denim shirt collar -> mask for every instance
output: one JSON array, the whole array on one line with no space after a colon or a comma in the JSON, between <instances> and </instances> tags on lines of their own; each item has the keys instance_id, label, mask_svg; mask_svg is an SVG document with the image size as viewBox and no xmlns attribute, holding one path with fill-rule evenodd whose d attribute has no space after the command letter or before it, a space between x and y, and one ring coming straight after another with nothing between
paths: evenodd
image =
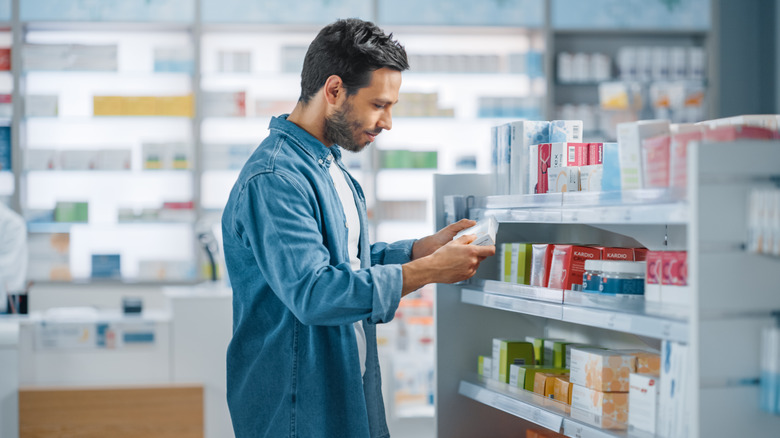
<instances>
[{"instance_id":1,"label":"denim shirt collar","mask_svg":"<svg viewBox=\"0 0 780 438\"><path fill-rule=\"evenodd\" d=\"M326 146L311 134L296 124L287 120L289 114L284 114L277 117L272 117L269 126L269 130L278 130L289 136L293 141L297 145L321 165L328 169L334 159L341 160L341 149L337 144L330 147Z\"/></svg>"}]
</instances>

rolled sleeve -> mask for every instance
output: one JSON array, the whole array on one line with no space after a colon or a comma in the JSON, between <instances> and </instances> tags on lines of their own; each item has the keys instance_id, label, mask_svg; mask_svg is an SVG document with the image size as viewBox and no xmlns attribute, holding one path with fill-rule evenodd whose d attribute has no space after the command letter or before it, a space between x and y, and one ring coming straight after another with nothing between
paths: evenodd
<instances>
[{"instance_id":1,"label":"rolled sleeve","mask_svg":"<svg viewBox=\"0 0 780 438\"><path fill-rule=\"evenodd\" d=\"M403 240L389 244L382 242L375 243L371 247L371 265L379 265L402 264L410 262L411 261L413 244L417 240L411 239L409 240Z\"/></svg>"}]
</instances>

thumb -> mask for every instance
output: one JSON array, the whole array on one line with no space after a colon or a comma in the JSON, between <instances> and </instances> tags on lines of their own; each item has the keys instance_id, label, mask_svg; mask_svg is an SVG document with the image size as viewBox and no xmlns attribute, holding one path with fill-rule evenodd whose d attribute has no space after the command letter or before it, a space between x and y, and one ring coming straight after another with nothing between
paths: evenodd
<instances>
[{"instance_id":1,"label":"thumb","mask_svg":"<svg viewBox=\"0 0 780 438\"><path fill-rule=\"evenodd\" d=\"M465 234L454 240L453 242L460 244L467 245L474 241L476 239L476 235L472 234Z\"/></svg>"}]
</instances>

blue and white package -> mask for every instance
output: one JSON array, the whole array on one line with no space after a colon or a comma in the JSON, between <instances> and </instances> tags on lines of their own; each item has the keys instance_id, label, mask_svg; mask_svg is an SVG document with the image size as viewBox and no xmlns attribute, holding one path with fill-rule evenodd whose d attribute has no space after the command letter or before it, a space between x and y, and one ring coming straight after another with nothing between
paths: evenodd
<instances>
[{"instance_id":1,"label":"blue and white package","mask_svg":"<svg viewBox=\"0 0 780 438\"><path fill-rule=\"evenodd\" d=\"M569 142L582 143L583 123L581 120L552 120L549 125L549 143L556 143Z\"/></svg>"},{"instance_id":2,"label":"blue and white package","mask_svg":"<svg viewBox=\"0 0 780 438\"><path fill-rule=\"evenodd\" d=\"M761 346L762 344L761 367L760 394L760 405L762 410L771 414L780 415L780 327L766 327L762 332Z\"/></svg>"}]
</instances>

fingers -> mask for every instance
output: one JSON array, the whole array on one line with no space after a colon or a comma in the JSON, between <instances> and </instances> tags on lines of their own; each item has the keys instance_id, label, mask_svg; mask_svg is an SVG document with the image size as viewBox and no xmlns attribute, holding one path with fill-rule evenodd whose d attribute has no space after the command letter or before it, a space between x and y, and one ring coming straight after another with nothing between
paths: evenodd
<instances>
[{"instance_id":1,"label":"fingers","mask_svg":"<svg viewBox=\"0 0 780 438\"><path fill-rule=\"evenodd\" d=\"M474 226L477 222L473 220L467 219L462 219L448 226L454 233L456 233L467 228Z\"/></svg>"},{"instance_id":2,"label":"fingers","mask_svg":"<svg viewBox=\"0 0 780 438\"><path fill-rule=\"evenodd\" d=\"M465 245L469 244L475 240L477 236L473 234L467 234L461 236L457 239L452 242L454 242Z\"/></svg>"}]
</instances>

